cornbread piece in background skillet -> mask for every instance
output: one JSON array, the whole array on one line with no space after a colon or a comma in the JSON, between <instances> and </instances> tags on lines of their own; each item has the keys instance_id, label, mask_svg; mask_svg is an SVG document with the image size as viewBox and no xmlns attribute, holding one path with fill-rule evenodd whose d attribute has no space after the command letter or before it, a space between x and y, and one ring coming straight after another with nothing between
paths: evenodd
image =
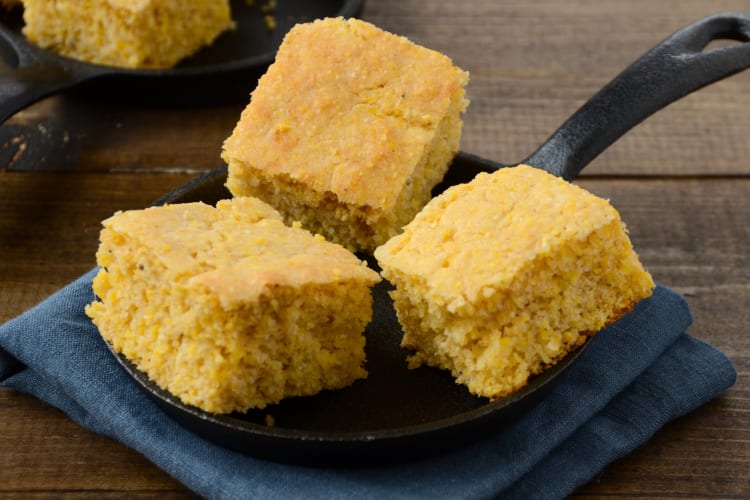
<instances>
[{"instance_id":1,"label":"cornbread piece in background skillet","mask_svg":"<svg viewBox=\"0 0 750 500\"><path fill-rule=\"evenodd\" d=\"M23 0L25 23L23 33L31 43L65 56L96 64L128 68L171 68L178 62L212 43L221 33L234 27L228 0L192 0L188 1L158 0Z\"/></svg>"},{"instance_id":2,"label":"cornbread piece in background skillet","mask_svg":"<svg viewBox=\"0 0 750 500\"><path fill-rule=\"evenodd\" d=\"M209 46L170 69L138 69L116 68L91 64L62 56L35 46L23 36L22 8L0 13L0 52L9 67L0 70L0 124L16 112L46 96L60 92L74 90L82 94L108 100L126 101L151 105L194 105L244 101L270 63L285 33L295 24L329 16L351 17L360 13L365 0L328 0L311 2L307 0L286 0L277 4L274 14L276 25L273 30L269 30L265 19L266 15L258 5L249 6L245 0L231 0L232 15L237 29L225 32Z\"/></svg>"},{"instance_id":3,"label":"cornbread piece in background skillet","mask_svg":"<svg viewBox=\"0 0 750 500\"><path fill-rule=\"evenodd\" d=\"M231 136L226 140L222 156L229 166L228 189L235 195L255 195L277 208L288 221L301 221L303 226L355 251L371 251L399 231L429 200L431 190L442 178L458 148L462 125L461 114L468 104L463 93L469 75L453 65L449 57L414 44L363 21L331 18L294 26L280 47L275 61L261 79Z\"/></svg>"},{"instance_id":4,"label":"cornbread piece in background skillet","mask_svg":"<svg viewBox=\"0 0 750 500\"><path fill-rule=\"evenodd\" d=\"M586 339L631 310L635 303L652 294L654 283L637 258L616 210L606 201L543 171L526 165L479 175L469 183L456 185L432 200L401 233L374 251L384 275L396 288L391 294L404 334L402 345L415 353L408 359L412 368L424 364L450 370L457 382L466 385L472 393L496 400L524 386L530 378L544 370L584 343Z\"/></svg>"},{"instance_id":5,"label":"cornbread piece in background skillet","mask_svg":"<svg viewBox=\"0 0 750 500\"><path fill-rule=\"evenodd\" d=\"M339 391L327 391L310 398L290 398L265 410L229 415L212 415L183 404L148 380L146 376L120 355L115 358L139 385L171 416L194 432L217 443L242 452L284 462L317 465L388 464L445 451L486 437L500 426L507 426L542 401L580 358L588 342L508 396L493 401L473 396L445 371L426 368L408 370L404 361L406 353L399 345L403 333L396 319L387 281L374 286L373 320L367 329L368 378ZM572 116L525 163L550 169L565 179L573 178L588 162L630 128L663 107L693 91L750 67L750 15L724 12L701 20L671 35L621 73ZM162 197L157 203L205 201L211 204L230 195L226 188L227 168L223 167L199 177ZM435 190L436 194L455 184L468 182L480 172L493 172L508 166L464 152L458 152L442 183ZM734 45L706 49L710 42L729 38L745 41ZM273 414L275 425L269 428L264 421L266 412Z\"/></svg>"},{"instance_id":6,"label":"cornbread piece in background skillet","mask_svg":"<svg viewBox=\"0 0 750 500\"><path fill-rule=\"evenodd\" d=\"M144 371L151 380L189 404L215 414L264 407L287 397L312 395L326 389L341 389L366 376L363 330L372 318L371 286L381 280L378 275L350 252L302 229L286 226L274 209L254 197L220 201L215 208L202 203L178 204L118 213L103 222L97 261L101 268L92 286L99 299L85 309L106 341Z\"/></svg>"}]
</instances>

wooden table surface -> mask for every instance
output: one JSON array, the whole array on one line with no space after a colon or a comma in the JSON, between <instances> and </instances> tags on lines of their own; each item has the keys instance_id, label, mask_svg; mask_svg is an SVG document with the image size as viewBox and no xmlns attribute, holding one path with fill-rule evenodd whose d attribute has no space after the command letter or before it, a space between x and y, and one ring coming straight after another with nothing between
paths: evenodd
<instances>
[{"instance_id":1,"label":"wooden table surface","mask_svg":"<svg viewBox=\"0 0 750 500\"><path fill-rule=\"evenodd\" d=\"M731 358L740 375L735 386L709 404L667 425L643 447L606 468L597 478L577 491L578 496L750 498L750 304L750 71L698 91L654 115L594 160L576 182L613 202L627 222L634 245L655 279L685 294L695 317L690 333L718 347ZM118 209L142 208L167 191L221 164L220 150L246 102L196 107L153 107L76 94L48 98L15 115L0 128L0 321L8 321L93 266L100 221ZM366 20L451 56L458 65L471 72L462 150L507 163L519 162L538 147L576 108L638 56L672 32L704 16L723 10L750 11L749 0L698 1L546 0L519 2L499 0L370 0L362 14ZM5 389L0 390L0 495L7 497L184 497L191 493L135 452L80 428L60 412L33 398Z\"/></svg>"}]
</instances>

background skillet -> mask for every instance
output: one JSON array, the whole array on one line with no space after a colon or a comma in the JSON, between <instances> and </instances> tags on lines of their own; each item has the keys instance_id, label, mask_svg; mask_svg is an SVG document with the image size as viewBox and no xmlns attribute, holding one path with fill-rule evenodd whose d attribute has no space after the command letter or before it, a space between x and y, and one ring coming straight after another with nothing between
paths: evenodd
<instances>
[{"instance_id":1,"label":"background skillet","mask_svg":"<svg viewBox=\"0 0 750 500\"><path fill-rule=\"evenodd\" d=\"M163 70L134 70L94 65L61 56L41 49L28 42L21 33L23 24L20 11L16 10L0 17L0 53L12 69L0 75L0 123L17 111L48 95L74 88L79 91L111 99L125 99L140 103L159 104L191 104L224 102L237 99L245 99L272 60L284 35L294 24L323 17L338 16L351 17L360 14L365 0L325 0L321 1L289 0L278 2L274 14L277 24L275 30L268 30L258 3L250 8L245 0L231 0L232 12L238 29L223 34L211 45L171 69Z\"/></svg>"},{"instance_id":2,"label":"background skillet","mask_svg":"<svg viewBox=\"0 0 750 500\"><path fill-rule=\"evenodd\" d=\"M263 412L251 412L246 416L217 417L183 405L153 385L125 359L117 356L122 365L169 413L195 431L222 444L277 460L315 464L332 463L392 462L395 456L404 459L464 443L466 439L477 438L486 423L503 423L540 400L555 379L574 359L576 352L519 393L492 403L468 395L443 373L427 370L406 373L403 361L404 353L399 350L400 330L393 317L385 287L376 290L375 318L368 341L371 378L343 391L303 399L286 401ZM633 64L587 102L525 162L569 179L575 177L588 163L625 132L651 114L677 99L708 84L750 67L750 16L743 14L720 14L700 21L674 34ZM230 195L223 187L226 171L219 169L167 195L158 203L202 200L211 203ZM469 180L479 171L492 171L504 165L461 152L454 162L444 184L438 188ZM739 44L704 51L711 41L728 38L739 40ZM270 429L262 423L266 412L275 417L277 425Z\"/></svg>"}]
</instances>

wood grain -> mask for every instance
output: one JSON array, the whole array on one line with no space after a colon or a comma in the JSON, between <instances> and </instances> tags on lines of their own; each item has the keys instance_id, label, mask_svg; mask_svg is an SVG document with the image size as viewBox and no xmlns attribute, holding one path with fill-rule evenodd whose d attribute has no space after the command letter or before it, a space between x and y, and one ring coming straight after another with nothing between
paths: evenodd
<instances>
[{"instance_id":1,"label":"wood grain","mask_svg":"<svg viewBox=\"0 0 750 500\"><path fill-rule=\"evenodd\" d=\"M694 412L667 425L642 448L606 468L597 478L577 491L575 497L686 498L750 498L750 325L750 140L750 71L706 88L670 106L634 129L588 166L577 183L613 202L627 222L634 245L656 280L685 294L695 319L689 333L723 350L738 369L738 382L723 395ZM144 207L169 190L220 164L221 143L229 134L246 102L198 107L147 107L76 94L49 97L11 118L0 129L0 322L16 316L93 266L100 220L117 210ZM748 0L596 1L585 0L520 2L497 0L447 1L373 0L367 4L363 17L387 29L444 52L472 74L468 95L473 100L466 117L461 149L509 164L522 160L591 95L639 55L677 29L705 15L724 10L750 10ZM191 493L132 450L81 429L63 414L31 397L0 389L0 498L191 497Z\"/></svg>"}]
</instances>

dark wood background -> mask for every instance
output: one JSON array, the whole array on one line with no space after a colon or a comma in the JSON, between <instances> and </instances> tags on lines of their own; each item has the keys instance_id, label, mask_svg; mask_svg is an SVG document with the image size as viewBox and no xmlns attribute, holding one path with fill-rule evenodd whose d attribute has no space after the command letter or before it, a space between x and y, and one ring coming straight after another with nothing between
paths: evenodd
<instances>
[{"instance_id":1,"label":"dark wood background","mask_svg":"<svg viewBox=\"0 0 750 500\"><path fill-rule=\"evenodd\" d=\"M733 361L740 375L736 385L716 400L665 427L645 446L609 467L575 494L582 497L750 498L750 306L750 75L749 71L710 86L661 111L611 147L586 169L577 183L612 201L628 224L634 245L657 280L685 294L695 315L691 333L723 350ZM142 208L172 188L220 165L221 143L230 133L245 102L196 107L158 107L121 104L80 94L51 97L24 110L0 127L0 322L14 317L93 266L100 220L119 209ZM370 0L362 17L380 26L449 55L472 75L468 93L472 103L465 117L462 150L507 163L517 163L537 148L574 110L630 62L672 32L705 15L724 10L750 11L750 1L550 0L519 2L496 0ZM34 399L8 390L0 390L0 497L183 497L191 494L135 452L79 428L62 413Z\"/></svg>"}]
</instances>

